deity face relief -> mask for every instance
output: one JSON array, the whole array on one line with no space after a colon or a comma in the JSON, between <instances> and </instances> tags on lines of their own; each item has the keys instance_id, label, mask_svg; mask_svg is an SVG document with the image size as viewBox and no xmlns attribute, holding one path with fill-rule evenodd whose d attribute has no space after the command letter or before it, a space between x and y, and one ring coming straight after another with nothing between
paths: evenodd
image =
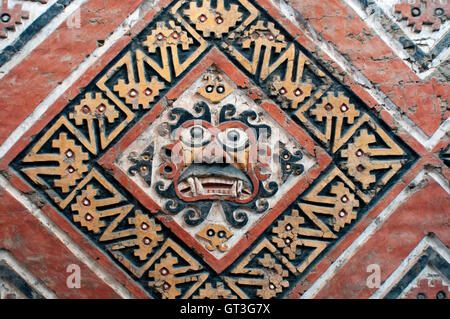
<instances>
[{"instance_id":1,"label":"deity face relief","mask_svg":"<svg viewBox=\"0 0 450 319\"><path fill-rule=\"evenodd\" d=\"M268 164L271 154L270 147L258 141L263 135L267 137L272 132L267 125L251 125L248 119L257 116L254 112L246 111L235 117L236 109L234 105L228 104L222 107L217 125L211 124L211 112L209 106L202 101L194 108L198 113L198 117L179 107L173 110L171 115L179 120L170 126L173 143L164 146L165 159L159 168L159 173L166 178L173 181L165 191L160 188L161 184L157 184L158 191L162 196L176 197L179 201L174 205L183 207L196 202L195 215L199 215L199 220L185 217L187 223L195 224L203 219L208 213L202 209L209 209L213 201L219 201L226 206L225 213L234 225L245 224L247 219L243 213L239 214L243 218L240 222L232 215L238 207L256 207L256 199L261 196L273 195L277 190L277 184L270 184L270 190L266 190L261 182L266 180L270 175L270 168ZM170 206L165 206L173 211L173 201ZM192 211L184 216L194 216Z\"/></svg>"},{"instance_id":2,"label":"deity face relief","mask_svg":"<svg viewBox=\"0 0 450 319\"><path fill-rule=\"evenodd\" d=\"M178 197L183 200L189 202L201 200L219 200L232 201L238 203L247 203L253 199L258 192L258 179L255 173L254 160L257 155L256 138L254 131L242 122L234 121L223 123L216 127L205 121L190 120L176 130L176 143L171 146L173 159L179 159L175 165L174 186ZM163 165L162 171L172 170L173 164Z\"/></svg>"},{"instance_id":3,"label":"deity face relief","mask_svg":"<svg viewBox=\"0 0 450 319\"><path fill-rule=\"evenodd\" d=\"M271 207L271 203L283 196L279 189L285 187L291 187L297 178L289 177L302 175L305 162L298 145L267 116L261 110L257 104L243 93L222 73L214 69L202 76L180 97L157 118L125 152L120 165L161 208L160 213L168 217L177 224L217 258L221 258L260 220Z\"/></svg>"}]
</instances>

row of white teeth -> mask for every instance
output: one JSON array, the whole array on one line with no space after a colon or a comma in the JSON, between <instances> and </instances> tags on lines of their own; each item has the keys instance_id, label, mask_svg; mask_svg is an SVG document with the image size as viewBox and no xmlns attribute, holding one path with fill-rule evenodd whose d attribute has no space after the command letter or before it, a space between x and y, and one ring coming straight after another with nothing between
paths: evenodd
<instances>
[{"instance_id":1,"label":"row of white teeth","mask_svg":"<svg viewBox=\"0 0 450 319\"><path fill-rule=\"evenodd\" d=\"M188 185L189 185L192 196L205 195L217 194L218 195L228 195L234 197L240 197L242 194L244 185L242 180L238 180L232 181L228 179L214 178L206 178L202 179L203 183L224 184L231 185L230 189L209 189L205 190L202 185L201 181L196 177L189 177L187 180Z\"/></svg>"},{"instance_id":2,"label":"row of white teeth","mask_svg":"<svg viewBox=\"0 0 450 319\"><path fill-rule=\"evenodd\" d=\"M200 179L203 184L210 183L214 183L223 184L232 185L235 181L228 178L212 177L201 177ZM194 179L195 180L200 180L196 177L194 177ZM193 177L191 177L187 180L190 181L188 180L193 178Z\"/></svg>"}]
</instances>

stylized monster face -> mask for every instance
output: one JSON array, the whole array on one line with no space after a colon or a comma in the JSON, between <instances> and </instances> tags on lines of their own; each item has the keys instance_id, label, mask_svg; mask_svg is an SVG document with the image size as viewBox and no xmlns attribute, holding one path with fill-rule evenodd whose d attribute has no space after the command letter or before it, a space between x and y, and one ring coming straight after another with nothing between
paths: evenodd
<instances>
[{"instance_id":1,"label":"stylized monster face","mask_svg":"<svg viewBox=\"0 0 450 319\"><path fill-rule=\"evenodd\" d=\"M201 200L225 200L240 203L246 203L252 200L258 192L258 183L253 160L257 155L256 137L255 132L242 122L236 121L225 122L216 127L207 121L189 120L176 130L176 142L172 147L172 158L181 159L175 165L175 172L173 179L176 192L179 198L189 202Z\"/></svg>"},{"instance_id":2,"label":"stylized monster face","mask_svg":"<svg viewBox=\"0 0 450 319\"><path fill-rule=\"evenodd\" d=\"M265 188L262 183L270 176L270 168L268 164L272 153L268 144L261 143L261 138L269 136L272 130L266 125L251 124L249 120L256 117L256 113L249 111L245 111L236 117L236 108L230 104L223 106L220 112L218 124L213 126L209 106L202 102L195 106L195 115L181 108L172 109L172 118L176 123L170 125L173 143L165 146L165 159L159 167L160 174L172 182L168 188L162 190L162 185L157 183L155 187L160 194L167 198L176 198L176 201L169 201L165 208L171 212L176 213L188 207L192 209L185 214L185 221L189 224L197 224L206 217L208 209L214 201L220 201L230 222L237 226L245 224L247 219L245 213L234 214L237 209L248 208L260 211L266 209L266 203L261 199L272 195L279 189L275 183L269 183L269 189Z\"/></svg>"}]
</instances>

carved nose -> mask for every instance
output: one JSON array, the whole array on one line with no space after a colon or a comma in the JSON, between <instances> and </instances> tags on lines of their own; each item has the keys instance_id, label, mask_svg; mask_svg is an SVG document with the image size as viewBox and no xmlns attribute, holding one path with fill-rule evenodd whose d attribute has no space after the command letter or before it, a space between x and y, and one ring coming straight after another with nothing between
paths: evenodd
<instances>
[{"instance_id":1,"label":"carved nose","mask_svg":"<svg viewBox=\"0 0 450 319\"><path fill-rule=\"evenodd\" d=\"M204 163L211 164L215 163L219 164L224 163L230 163L230 158L227 153L223 150L223 147L215 140L214 140L207 145L199 155L200 158L196 158L199 162L200 163Z\"/></svg>"},{"instance_id":2,"label":"carved nose","mask_svg":"<svg viewBox=\"0 0 450 319\"><path fill-rule=\"evenodd\" d=\"M212 164L218 164L227 163L227 158L225 157L209 156L204 156L202 161L203 163Z\"/></svg>"}]
</instances>

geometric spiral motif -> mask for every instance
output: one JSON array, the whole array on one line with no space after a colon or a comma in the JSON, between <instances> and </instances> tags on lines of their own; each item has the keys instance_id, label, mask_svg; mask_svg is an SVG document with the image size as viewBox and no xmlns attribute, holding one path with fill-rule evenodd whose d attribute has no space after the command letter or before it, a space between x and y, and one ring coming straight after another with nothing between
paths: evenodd
<instances>
[{"instance_id":1,"label":"geometric spiral motif","mask_svg":"<svg viewBox=\"0 0 450 319\"><path fill-rule=\"evenodd\" d=\"M220 0L213 1L174 1L160 14L72 101L50 122L10 164L11 168L43 195L66 218L154 298L279 298L284 296L362 217L411 166L417 155L351 91L342 84L279 24L250 0ZM282 113L299 130L304 131L314 146L321 149L328 162L320 168L318 175L310 185L302 180L308 169L284 159L278 173L285 184L298 177L304 189L290 185L289 191L277 204L282 208L269 213L270 222L248 230L251 235L238 256L234 256L226 268L216 272L208 266L204 255L228 249L234 234L231 226L226 228L216 226L212 223L198 228L197 232L208 244L205 254L197 253L178 233L184 231L169 227L172 215L164 215L159 208L135 196L110 169L104 168L99 160L130 131L144 123L146 116L171 105L167 95L182 81L188 80L211 50L217 50L226 57L218 62L233 66L258 95L273 102L269 108L258 98L252 99L276 121ZM143 184L154 187L152 161L176 151L168 148L164 153L155 153L149 144L145 151L131 159L133 166L130 175L139 171ZM194 77L203 85L196 91L209 107L225 101L231 92L231 86L211 95L208 86L218 89L224 78L206 73ZM232 106L225 106L220 117L223 130L236 123L253 128L264 127L268 123L256 123L257 116L247 110L238 114ZM264 170L266 158L277 157L263 152L262 146L247 145L260 159L253 173L262 183L268 174ZM245 189L242 183L235 183L229 193L233 198L260 185L256 182ZM184 121L195 120L195 114L181 111L173 116ZM184 190L197 190L196 179L179 186ZM173 163L169 162L160 173L170 177ZM208 108L194 107L204 119L212 115L207 113ZM245 215L236 209L230 216L236 220ZM289 153L285 155L300 160L303 153ZM162 129L160 138L169 132L171 123L164 123L168 129ZM211 132L219 134L210 121L206 121ZM190 133L195 138L203 135L194 130ZM257 194L271 193L267 187ZM258 207L255 201L244 207ZM238 135L228 134L229 138L237 140ZM233 209L238 204L228 203ZM249 155L243 151L242 158Z\"/></svg>"}]
</instances>

